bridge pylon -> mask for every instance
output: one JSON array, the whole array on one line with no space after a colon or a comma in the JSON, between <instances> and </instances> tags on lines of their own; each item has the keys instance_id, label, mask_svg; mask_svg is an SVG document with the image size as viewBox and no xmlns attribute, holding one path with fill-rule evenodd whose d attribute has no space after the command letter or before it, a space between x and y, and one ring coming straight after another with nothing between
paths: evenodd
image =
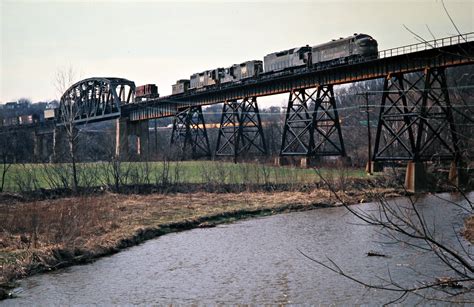
<instances>
[{"instance_id":1,"label":"bridge pylon","mask_svg":"<svg viewBox=\"0 0 474 307\"><path fill-rule=\"evenodd\" d=\"M205 157L211 157L211 152L203 114L201 106L193 106L178 112L174 117L172 134L171 139L171 146L180 146L183 157L187 155L187 151L190 146L192 158Z\"/></svg>"},{"instance_id":2,"label":"bridge pylon","mask_svg":"<svg viewBox=\"0 0 474 307\"><path fill-rule=\"evenodd\" d=\"M319 157L330 156L337 156L346 157L346 154L336 102L332 85L326 85L311 89L303 89L291 90L289 97L284 126L280 154L280 163L284 164L285 158L292 157L303 157L302 164L306 166L312 165Z\"/></svg>"},{"instance_id":3,"label":"bridge pylon","mask_svg":"<svg viewBox=\"0 0 474 307\"><path fill-rule=\"evenodd\" d=\"M47 162L51 162L53 157L52 150L54 140L53 139L53 132L48 130L43 131L36 126L33 133L33 143L34 161L40 163Z\"/></svg>"},{"instance_id":4,"label":"bridge pylon","mask_svg":"<svg viewBox=\"0 0 474 307\"><path fill-rule=\"evenodd\" d=\"M216 150L216 156L233 156L236 163L238 156L252 153L256 154L267 155L268 151L264 135L256 97L247 97L241 100L233 100L224 102L220 124Z\"/></svg>"},{"instance_id":5,"label":"bridge pylon","mask_svg":"<svg viewBox=\"0 0 474 307\"><path fill-rule=\"evenodd\" d=\"M147 157L149 152L149 135L148 120L132 121L128 118L124 117L116 119L116 131L115 154L116 158L123 160L131 160L141 157Z\"/></svg>"},{"instance_id":6,"label":"bridge pylon","mask_svg":"<svg viewBox=\"0 0 474 307\"><path fill-rule=\"evenodd\" d=\"M409 191L416 191L426 189L426 176L423 162L447 160L459 162L460 156L458 142L446 80L445 68L427 68L423 72L407 76L407 74L396 74L390 75L385 78L382 100L379 115L373 157L373 161L377 162L386 161L408 161L405 185Z\"/></svg>"}]
</instances>

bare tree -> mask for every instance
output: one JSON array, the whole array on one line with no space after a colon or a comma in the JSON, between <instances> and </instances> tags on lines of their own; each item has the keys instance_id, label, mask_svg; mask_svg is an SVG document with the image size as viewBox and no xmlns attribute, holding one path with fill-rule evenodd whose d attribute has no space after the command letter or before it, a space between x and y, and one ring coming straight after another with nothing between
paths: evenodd
<instances>
[{"instance_id":1,"label":"bare tree","mask_svg":"<svg viewBox=\"0 0 474 307\"><path fill-rule=\"evenodd\" d=\"M71 164L72 186L73 192L76 193L78 188L77 159L77 148L79 137L79 130L75 124L75 120L80 111L77 104L69 100L63 99L63 96L67 90L77 79L77 74L71 66L70 68L58 70L54 81L56 89L60 98L60 107L59 111L60 117L60 121L63 125L63 130L65 133L68 145L68 151ZM58 129L57 133L61 133L60 129Z\"/></svg>"},{"instance_id":2,"label":"bare tree","mask_svg":"<svg viewBox=\"0 0 474 307\"><path fill-rule=\"evenodd\" d=\"M459 233L453 228L455 240L446 239L446 234L437 231L435 221L427 218L420 209L415 198L409 196L407 206L399 203L388 201L381 195L371 195L379 200L377 209L373 211L362 210L349 206L338 194L332 183L318 173L321 179L333 193L340 203L344 205L348 211L366 224L377 228L382 236L388 239L387 243L403 245L433 255L448 276L426 276L412 285L408 285L402 280L397 280L389 270L387 278L375 283L364 280L355 275L348 272L333 260L329 258L325 260L317 259L301 251L304 256L331 271L347 278L370 289L375 289L399 293L398 298L390 303L398 302L406 298L409 293L430 300L458 303L473 303L472 294L474 283L474 258L468 242L459 237ZM455 206L459 206L466 216L474 216L474 205L458 186L453 186L462 195L466 205L461 205L446 199L442 200ZM466 138L472 139L471 135Z\"/></svg>"},{"instance_id":3,"label":"bare tree","mask_svg":"<svg viewBox=\"0 0 474 307\"><path fill-rule=\"evenodd\" d=\"M317 171L318 175L338 200L351 213L366 224L377 228L380 234L387 239L387 244L405 246L430 254L434 255L449 276L440 276L433 278L426 275L424 280L419 280L415 285L407 286L404 281L393 278L394 274L388 271L389 279L384 279L377 283L366 281L342 269L340 265L330 258L325 260L317 259L301 251L302 255L329 270L347 278L370 289L383 290L400 294L398 298L390 303L402 301L409 294L413 294L428 300L462 303L472 303L469 297L464 295L472 293L474 282L474 259L468 242L460 238L458 232L454 229L455 242L446 239L446 234L438 232L434 220L427 219L417 204L417 200L412 196L408 196L408 205L386 200L382 194L370 195L378 200L378 207L374 210L363 210L347 204L335 189L333 184L324 177ZM459 190L465 201L466 207L446 199L440 199L462 209L468 217L474 214L474 205L468 197ZM369 252L368 256L372 256ZM430 292L426 290L434 290Z\"/></svg>"},{"instance_id":4,"label":"bare tree","mask_svg":"<svg viewBox=\"0 0 474 307\"><path fill-rule=\"evenodd\" d=\"M6 176L12 164L10 160L12 154L10 150L11 150L11 144L9 144L9 138L6 137L6 135L0 135L0 156L2 168L1 167L0 188L0 193L3 192L5 186L6 180Z\"/></svg>"},{"instance_id":5,"label":"bare tree","mask_svg":"<svg viewBox=\"0 0 474 307\"><path fill-rule=\"evenodd\" d=\"M372 195L379 199L379 205L375 211L362 210L350 206L340 197L332 184L318 172L321 179L348 211L366 224L378 228L381 234L387 238L390 244L400 244L435 256L441 266L449 276L427 278L420 280L414 285L409 286L401 280L397 280L389 271L388 278L376 283L366 281L346 271L330 257L325 260L317 259L300 251L303 256L333 272L349 279L368 288L399 293L398 298L391 302L398 302L406 298L409 293L426 299L454 303L473 303L472 294L474 287L474 257L468 242L460 237L458 232L453 228L455 240L446 240L446 235L437 231L435 221L426 218L421 210L417 205L417 200L413 197L408 196L408 205L402 205L398 203L388 201L381 195ZM472 200L457 186L453 186L463 197L465 205L461 205L446 199L441 199L453 206L458 206L466 216L474 217L474 206ZM461 33L451 17L443 1L441 1L444 11L458 34L462 37ZM420 41L428 44L428 41L404 25L404 27ZM470 113L463 110L463 116L464 122L473 123ZM465 137L464 145L472 142L472 136L469 132ZM427 25L428 30L434 39L434 36ZM460 102L464 103L462 96Z\"/></svg>"}]
</instances>

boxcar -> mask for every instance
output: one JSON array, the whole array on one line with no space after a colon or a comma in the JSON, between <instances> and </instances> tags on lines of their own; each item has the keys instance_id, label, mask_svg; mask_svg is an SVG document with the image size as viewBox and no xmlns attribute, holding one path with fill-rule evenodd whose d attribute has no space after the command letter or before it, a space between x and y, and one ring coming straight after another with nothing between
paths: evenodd
<instances>
[{"instance_id":1,"label":"boxcar","mask_svg":"<svg viewBox=\"0 0 474 307\"><path fill-rule=\"evenodd\" d=\"M159 97L158 91L158 87L154 84L145 84L147 85L143 85L136 87L136 89L135 94L136 98L154 98Z\"/></svg>"}]
</instances>

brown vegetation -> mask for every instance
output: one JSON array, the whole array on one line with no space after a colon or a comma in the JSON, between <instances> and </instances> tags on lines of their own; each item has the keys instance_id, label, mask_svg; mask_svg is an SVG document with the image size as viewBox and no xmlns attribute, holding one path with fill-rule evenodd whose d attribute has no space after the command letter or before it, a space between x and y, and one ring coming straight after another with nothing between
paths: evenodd
<instances>
[{"instance_id":1,"label":"brown vegetation","mask_svg":"<svg viewBox=\"0 0 474 307\"><path fill-rule=\"evenodd\" d=\"M131 195L104 193L100 195L64 198L49 200L23 201L13 198L0 200L0 220L4 221L0 230L0 284L5 284L17 278L43 271L54 269L77 263L84 263L98 257L116 252L123 248L137 244L147 239L171 232L194 228L200 225L212 225L252 216L265 215L282 212L337 205L329 190L314 187L303 191L260 191L232 193L218 193L198 192L165 194ZM360 182L357 188L351 187L342 194L346 202L353 203L366 201L366 192L374 189L368 181ZM394 189L386 188L377 191L384 194L397 195Z\"/></svg>"},{"instance_id":2,"label":"brown vegetation","mask_svg":"<svg viewBox=\"0 0 474 307\"><path fill-rule=\"evenodd\" d=\"M472 215L465 220L465 223L463 232L463 236L472 244L474 244L474 215Z\"/></svg>"}]
</instances>

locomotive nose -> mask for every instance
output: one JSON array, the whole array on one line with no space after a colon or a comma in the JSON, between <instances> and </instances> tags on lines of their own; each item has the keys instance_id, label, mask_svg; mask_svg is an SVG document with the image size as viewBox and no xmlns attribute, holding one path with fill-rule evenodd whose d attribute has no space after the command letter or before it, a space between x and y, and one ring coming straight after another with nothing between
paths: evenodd
<instances>
[{"instance_id":1,"label":"locomotive nose","mask_svg":"<svg viewBox=\"0 0 474 307\"><path fill-rule=\"evenodd\" d=\"M357 41L358 45L361 47L376 47L377 45L377 41L370 37L365 37L367 38L362 38Z\"/></svg>"}]
</instances>

